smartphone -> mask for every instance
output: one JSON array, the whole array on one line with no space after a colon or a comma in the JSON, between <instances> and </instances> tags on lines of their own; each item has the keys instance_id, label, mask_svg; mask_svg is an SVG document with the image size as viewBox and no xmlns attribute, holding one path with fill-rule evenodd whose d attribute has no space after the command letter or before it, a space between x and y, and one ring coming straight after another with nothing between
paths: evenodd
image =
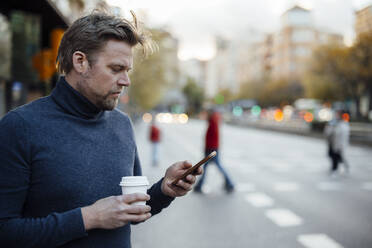
<instances>
[{"instance_id":1,"label":"smartphone","mask_svg":"<svg viewBox=\"0 0 372 248\"><path fill-rule=\"evenodd\" d=\"M207 162L218 154L217 153L216 151L211 152L211 153L196 164L190 168L186 171L180 176L173 181L172 184L176 185L178 181L181 180L185 179L188 176L186 175L192 174L202 165Z\"/></svg>"}]
</instances>

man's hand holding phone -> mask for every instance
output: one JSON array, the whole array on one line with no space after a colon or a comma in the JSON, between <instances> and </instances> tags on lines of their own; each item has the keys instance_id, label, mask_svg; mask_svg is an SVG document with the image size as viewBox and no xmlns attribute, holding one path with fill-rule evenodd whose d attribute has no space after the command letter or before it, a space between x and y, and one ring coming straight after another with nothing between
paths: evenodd
<instances>
[{"instance_id":1,"label":"man's hand holding phone","mask_svg":"<svg viewBox=\"0 0 372 248\"><path fill-rule=\"evenodd\" d=\"M164 194L173 197L177 197L186 195L188 191L192 190L192 185L195 183L197 175L201 175L203 172L201 166L216 155L216 152L212 152L212 153L195 165L193 167L190 162L186 161L182 162L178 162L169 167L167 170L161 187Z\"/></svg>"}]
</instances>

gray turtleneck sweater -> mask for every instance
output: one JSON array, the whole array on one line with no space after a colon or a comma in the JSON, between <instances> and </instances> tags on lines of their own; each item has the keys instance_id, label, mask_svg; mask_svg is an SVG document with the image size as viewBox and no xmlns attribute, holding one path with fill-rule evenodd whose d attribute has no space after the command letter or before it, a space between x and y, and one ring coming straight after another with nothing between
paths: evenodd
<instances>
[{"instance_id":1,"label":"gray turtleneck sweater","mask_svg":"<svg viewBox=\"0 0 372 248\"><path fill-rule=\"evenodd\" d=\"M50 96L42 98L8 113L0 122L0 247L87 247L91 248L106 247L130 248L130 224L113 230L98 229L86 231L84 227L80 208L89 205L102 198L121 194L119 183L122 176L141 175L141 169L131 123L128 116L118 110L102 111L71 87L62 77ZM163 195L160 188L161 180L148 190L151 199L147 204L151 206L153 215L160 212L162 208L167 207L174 198Z\"/></svg>"}]
</instances>

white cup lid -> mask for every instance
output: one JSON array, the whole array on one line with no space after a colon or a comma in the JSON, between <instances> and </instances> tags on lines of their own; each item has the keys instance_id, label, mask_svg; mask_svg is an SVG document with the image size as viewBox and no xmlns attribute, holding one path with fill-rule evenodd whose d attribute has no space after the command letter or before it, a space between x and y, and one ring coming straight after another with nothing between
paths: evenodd
<instances>
[{"instance_id":1,"label":"white cup lid","mask_svg":"<svg viewBox=\"0 0 372 248\"><path fill-rule=\"evenodd\" d=\"M149 182L146 176L125 176L127 177L122 177L122 179L119 185L122 186L141 186L145 185L148 186L149 184Z\"/></svg>"}]
</instances>

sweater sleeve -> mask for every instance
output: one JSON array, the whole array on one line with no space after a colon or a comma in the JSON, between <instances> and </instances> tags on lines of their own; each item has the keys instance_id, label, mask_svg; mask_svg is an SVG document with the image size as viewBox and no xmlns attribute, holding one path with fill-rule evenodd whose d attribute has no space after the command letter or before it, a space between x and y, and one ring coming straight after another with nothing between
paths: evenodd
<instances>
[{"instance_id":1,"label":"sweater sleeve","mask_svg":"<svg viewBox=\"0 0 372 248\"><path fill-rule=\"evenodd\" d=\"M80 208L61 213L51 213L46 216L38 218L32 218L24 217L23 208L27 200L27 194L31 181L32 173L31 160L32 162L31 147L29 141L30 135L23 119L16 112L9 112L0 122L0 226L0 243L2 247L55 247L63 244L75 239L86 236L87 234L84 228L82 216Z\"/></svg>"},{"instance_id":2,"label":"sweater sleeve","mask_svg":"<svg viewBox=\"0 0 372 248\"><path fill-rule=\"evenodd\" d=\"M154 215L159 213L164 208L169 207L170 203L176 198L165 195L161 190L161 186L163 179L163 178L160 180L151 187L147 192L150 196L151 197L149 201L148 200L147 205L151 206L151 214Z\"/></svg>"}]
</instances>

